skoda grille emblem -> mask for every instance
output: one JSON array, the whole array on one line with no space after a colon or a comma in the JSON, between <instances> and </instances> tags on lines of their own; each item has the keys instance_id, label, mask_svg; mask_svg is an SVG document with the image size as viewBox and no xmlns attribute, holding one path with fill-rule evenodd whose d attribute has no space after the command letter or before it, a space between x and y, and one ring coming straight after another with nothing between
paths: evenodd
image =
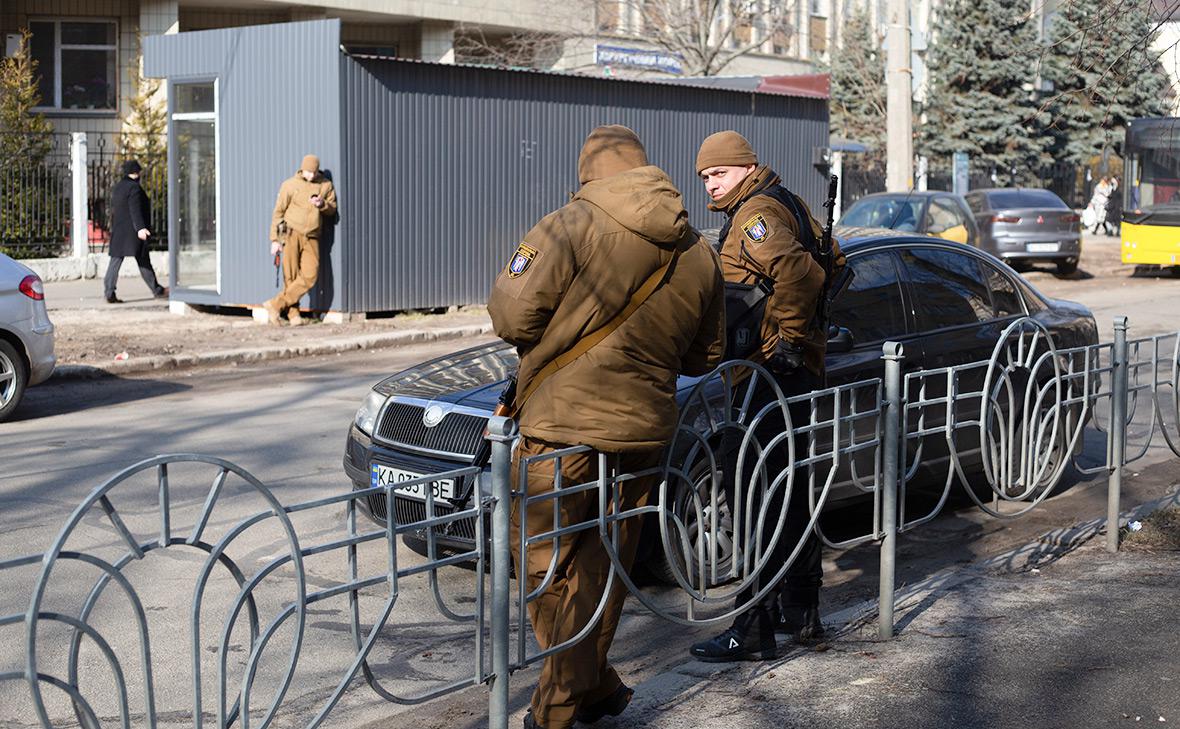
<instances>
[{"instance_id":1,"label":"skoda grille emblem","mask_svg":"<svg viewBox=\"0 0 1180 729\"><path fill-rule=\"evenodd\" d=\"M438 405L431 405L424 411L422 423L425 427L432 428L440 424L444 417L444 411L442 407Z\"/></svg>"}]
</instances>

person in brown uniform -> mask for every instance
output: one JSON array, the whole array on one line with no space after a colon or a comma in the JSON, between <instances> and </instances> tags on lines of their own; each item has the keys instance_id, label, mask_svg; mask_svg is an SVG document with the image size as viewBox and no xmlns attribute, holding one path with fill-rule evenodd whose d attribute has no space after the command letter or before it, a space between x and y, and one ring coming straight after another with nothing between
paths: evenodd
<instances>
[{"instance_id":1,"label":"person in brown uniform","mask_svg":"<svg viewBox=\"0 0 1180 729\"><path fill-rule=\"evenodd\" d=\"M273 213L270 233L271 255L283 254L282 264L284 287L280 293L263 304L270 324L278 325L282 314L286 309L289 323L294 327L303 324L299 309L299 299L313 287L318 276L319 260L319 241L323 218L334 215L338 206L333 183L320 174L318 157L309 154L302 159L299 171L281 185Z\"/></svg>"},{"instance_id":2,"label":"person in brown uniform","mask_svg":"<svg viewBox=\"0 0 1180 729\"><path fill-rule=\"evenodd\" d=\"M690 228L680 193L662 170L649 164L638 136L624 126L597 127L587 138L577 163L581 187L568 204L545 217L530 230L494 284L488 306L496 333L519 350L517 403L521 435L512 477L519 480L519 459L581 444L607 454L612 468L628 474L656 466L677 422L675 391L678 374L703 375L720 363L724 347L724 293L717 254ZM524 726L561 729L623 712L632 695L607 658L626 592L617 578L600 620L580 643L546 658ZM530 620L542 649L559 644L581 632L602 600L612 564L596 529L561 538L552 581L529 606ZM522 517L519 500L512 514L512 538L541 534L555 527L552 501L532 504ZM525 564L515 566L531 592L540 586L549 570L555 545L548 541L529 546ZM560 498L560 524L566 526L598 518L598 493L593 490ZM563 457L562 478L566 486L597 479L597 452ZM619 487L623 511L644 505L658 478L629 479ZM553 460L529 466L526 491L531 496L552 491L555 482ZM640 519L628 518L621 524L618 551L622 564L629 568L637 549ZM576 352L585 337L596 342L555 371L549 364L565 353Z\"/></svg>"},{"instance_id":3,"label":"person in brown uniform","mask_svg":"<svg viewBox=\"0 0 1180 729\"><path fill-rule=\"evenodd\" d=\"M759 159L747 140L735 131L722 131L704 139L695 165L711 200L709 208L728 215L719 240L723 274L727 283L752 284L764 280L772 284L761 328L761 345L748 359L767 366L787 398L824 387L826 335L816 314L826 275L817 255L822 229L800 198L781 186L779 177ZM792 634L797 642L813 642L823 635L818 606L822 575L820 543L814 531L806 530L811 516L803 475L797 474L787 508L784 528L759 576L736 601L744 605L778 574L800 540L804 545L777 589L771 589L758 605L737 617L730 628L717 637L694 645L690 653L699 660L714 662L767 659L777 656L776 631ZM785 442L767 456L767 485L790 466ZM762 447L787 426L781 416L764 419L754 433ZM752 413L778 397L769 384L761 378L755 390ZM730 475L725 484L732 505L736 452L723 457ZM804 402L789 410L794 425L808 423L809 411ZM785 480L767 508L767 514L781 515ZM762 543L769 543L779 520L766 519ZM834 241L833 254L836 271L845 264ZM796 438L796 454L805 452L806 438ZM723 450L736 451L740 443L723 444ZM752 471L752 461L743 470Z\"/></svg>"}]
</instances>

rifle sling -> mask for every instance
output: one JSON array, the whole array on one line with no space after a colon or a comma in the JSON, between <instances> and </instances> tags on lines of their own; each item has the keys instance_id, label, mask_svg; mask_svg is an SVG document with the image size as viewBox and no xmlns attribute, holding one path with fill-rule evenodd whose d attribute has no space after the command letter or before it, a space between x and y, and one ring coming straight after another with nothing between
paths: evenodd
<instances>
[{"instance_id":1,"label":"rifle sling","mask_svg":"<svg viewBox=\"0 0 1180 729\"><path fill-rule=\"evenodd\" d=\"M669 262L650 275L632 296L627 305L610 320L600 327L582 338L570 348L549 362L532 377L527 388L515 398L511 416L515 416L527 400L547 378L580 357L615 331L663 284L677 261L681 251L682 240L677 245Z\"/></svg>"}]
</instances>

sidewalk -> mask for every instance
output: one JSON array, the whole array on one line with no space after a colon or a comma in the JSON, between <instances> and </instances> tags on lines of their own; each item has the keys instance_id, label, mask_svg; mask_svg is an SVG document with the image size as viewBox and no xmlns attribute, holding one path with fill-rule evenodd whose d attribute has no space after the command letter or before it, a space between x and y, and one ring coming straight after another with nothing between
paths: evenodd
<instances>
[{"instance_id":1,"label":"sidewalk","mask_svg":"<svg viewBox=\"0 0 1180 729\"><path fill-rule=\"evenodd\" d=\"M302 327L271 327L253 321L248 310L225 310L218 314L191 313L179 316L169 312L167 300L154 300L140 279L120 280L118 296L126 303L106 304L101 278L45 283L46 303L56 330L55 346L59 364L53 378L76 378L193 366L276 359L490 335L491 324L484 308L473 307L436 315L408 314L341 324L310 323Z\"/></svg>"},{"instance_id":2,"label":"sidewalk","mask_svg":"<svg viewBox=\"0 0 1180 729\"><path fill-rule=\"evenodd\" d=\"M1063 729L1172 724L1180 722L1180 669L1175 660L1180 631L1175 609L1180 593L1178 553L1125 550L1115 556L1104 552L1101 537L1056 547L1040 543L902 588L896 611L896 639L878 641L876 623L845 614L828 617L836 623L851 616L854 622L821 651L796 650L774 663L719 667L694 661L636 686L635 700L624 715L602 727L653 728L707 727L711 729L893 727L944 729Z\"/></svg>"},{"instance_id":3,"label":"sidewalk","mask_svg":"<svg viewBox=\"0 0 1180 729\"><path fill-rule=\"evenodd\" d=\"M1105 552L1102 518L1049 532L1030 544L976 562L946 568L914 584L898 584L893 640L879 640L875 599L824 616L831 640L813 649L791 646L789 652L774 662L721 665L689 661L635 685L635 698L622 717L595 725L602 728L841 729L856 727L943 729L1083 729L1180 723L1180 666L1175 659L1180 633L1175 607L1180 600L1180 519L1176 518L1180 495L1173 481L1170 496L1131 510L1128 519L1144 519L1150 513L1170 514L1170 543L1152 529L1151 539L1128 538L1118 555ZM536 674L523 672L515 681L531 686ZM509 727L518 726L523 712L519 709Z\"/></svg>"}]
</instances>

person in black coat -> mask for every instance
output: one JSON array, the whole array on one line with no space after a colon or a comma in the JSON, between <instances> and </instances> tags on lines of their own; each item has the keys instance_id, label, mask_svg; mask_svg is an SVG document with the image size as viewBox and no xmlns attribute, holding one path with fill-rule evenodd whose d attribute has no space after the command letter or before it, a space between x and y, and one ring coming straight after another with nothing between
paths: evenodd
<instances>
[{"instance_id":1,"label":"person in black coat","mask_svg":"<svg viewBox=\"0 0 1180 729\"><path fill-rule=\"evenodd\" d=\"M124 178L116 184L111 194L112 224L109 252L110 259L104 281L104 291L107 303L122 303L115 294L119 271L125 257L134 257L145 282L156 298L168 297L168 289L160 285L152 268L146 243L152 234L148 226L150 219L150 202L139 181L141 166L135 159L123 163Z\"/></svg>"}]
</instances>

